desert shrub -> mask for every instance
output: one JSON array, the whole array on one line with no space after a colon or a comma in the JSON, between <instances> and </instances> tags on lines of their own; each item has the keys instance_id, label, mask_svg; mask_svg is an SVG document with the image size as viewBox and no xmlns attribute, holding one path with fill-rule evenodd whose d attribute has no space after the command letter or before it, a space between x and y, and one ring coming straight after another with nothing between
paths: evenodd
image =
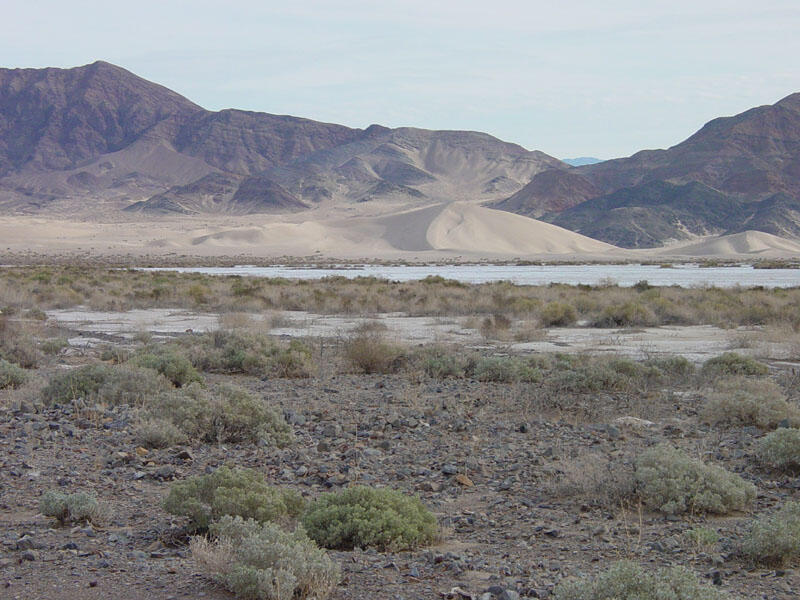
<instances>
[{"instance_id":1,"label":"desert shrub","mask_svg":"<svg viewBox=\"0 0 800 600\"><path fill-rule=\"evenodd\" d=\"M181 387L193 382L202 382L202 377L186 356L178 352L174 348L151 346L134 356L131 360L132 364L144 368L152 369L165 377L176 387Z\"/></svg>"},{"instance_id":2,"label":"desert shrub","mask_svg":"<svg viewBox=\"0 0 800 600\"><path fill-rule=\"evenodd\" d=\"M302 497L295 491L269 485L263 474L251 469L231 469L224 466L207 475L197 476L173 483L164 502L164 508L171 514L188 517L191 525L195 530L205 530L215 520L227 515L264 522L285 518L296 518L301 514L304 504Z\"/></svg>"},{"instance_id":3,"label":"desert shrub","mask_svg":"<svg viewBox=\"0 0 800 600\"><path fill-rule=\"evenodd\" d=\"M645 365L659 370L666 375L673 377L687 378L695 373L695 369L694 365L689 360L682 356L668 356L664 357L651 358L645 361Z\"/></svg>"},{"instance_id":4,"label":"desert shrub","mask_svg":"<svg viewBox=\"0 0 800 600\"><path fill-rule=\"evenodd\" d=\"M251 519L245 520L239 517L224 516L210 527L210 532L216 539L211 542L202 537L194 537L191 543L192 554L197 563L217 581L240 598L266 600L303 600L307 598L322 600L330 595L341 577L339 568L305 533L301 527L290 533L271 523L260 523Z\"/></svg>"},{"instance_id":5,"label":"desert shrub","mask_svg":"<svg viewBox=\"0 0 800 600\"><path fill-rule=\"evenodd\" d=\"M85 492L81 492L67 495L57 490L49 490L40 497L39 511L46 516L54 517L62 523L86 521L97 522L100 518L102 510L100 504L94 496Z\"/></svg>"},{"instance_id":6,"label":"desert shrub","mask_svg":"<svg viewBox=\"0 0 800 600\"><path fill-rule=\"evenodd\" d=\"M638 302L631 301L624 303L617 303L607 306L593 324L596 327L632 327L657 325L658 319L649 307Z\"/></svg>"},{"instance_id":7,"label":"desert shrub","mask_svg":"<svg viewBox=\"0 0 800 600\"><path fill-rule=\"evenodd\" d=\"M538 369L519 357L482 357L476 361L471 370L471 374L477 381L506 383L521 382L537 382L541 380L542 374Z\"/></svg>"},{"instance_id":8,"label":"desert shrub","mask_svg":"<svg viewBox=\"0 0 800 600\"><path fill-rule=\"evenodd\" d=\"M191 439L210 443L233 442L259 442L278 447L285 447L293 441L292 429L279 413L272 408L262 399L256 398L245 389L226 384L218 384L206 389L195 382L183 388L163 394L147 405L144 419L169 421Z\"/></svg>"},{"instance_id":9,"label":"desert shrub","mask_svg":"<svg viewBox=\"0 0 800 600\"><path fill-rule=\"evenodd\" d=\"M743 509L754 501L756 494L755 486L720 467L706 464L675 448L663 444L646 450L636 461L635 475L638 493L647 507L667 514L694 513L708 513L725 514L732 511Z\"/></svg>"},{"instance_id":10,"label":"desert shrub","mask_svg":"<svg viewBox=\"0 0 800 600\"><path fill-rule=\"evenodd\" d=\"M707 400L703 413L705 420L710 423L724 423L733 425L756 426L765 429L773 429L784 420L795 426L800 425L800 408L795 403L789 402L780 387L769 380L748 378L739 376L718 380L713 391L707 393Z\"/></svg>"},{"instance_id":11,"label":"desert shrub","mask_svg":"<svg viewBox=\"0 0 800 600\"><path fill-rule=\"evenodd\" d=\"M187 436L180 428L171 421L165 419L145 418L136 423L134 427L134 435L138 444L147 448L167 448L187 441Z\"/></svg>"},{"instance_id":12,"label":"desert shrub","mask_svg":"<svg viewBox=\"0 0 800 600\"><path fill-rule=\"evenodd\" d=\"M503 314L498 313L493 315L483 318L480 325L480 331L483 336L488 338L497 337L506 337L511 327L511 319Z\"/></svg>"},{"instance_id":13,"label":"desert shrub","mask_svg":"<svg viewBox=\"0 0 800 600\"><path fill-rule=\"evenodd\" d=\"M588 357L559 355L545 379L545 385L552 390L571 393L623 392L639 390L662 380L663 374L659 369L638 363L629 359L614 357Z\"/></svg>"},{"instance_id":14,"label":"desert shrub","mask_svg":"<svg viewBox=\"0 0 800 600\"><path fill-rule=\"evenodd\" d=\"M794 428L780 428L763 437L759 442L756 453L761 462L771 467L782 470L795 471L800 470L800 429Z\"/></svg>"},{"instance_id":15,"label":"desert shrub","mask_svg":"<svg viewBox=\"0 0 800 600\"><path fill-rule=\"evenodd\" d=\"M1 359L0 360L0 389L11 388L15 388L24 384L27 379L27 374L24 369L16 365Z\"/></svg>"},{"instance_id":16,"label":"desert shrub","mask_svg":"<svg viewBox=\"0 0 800 600\"><path fill-rule=\"evenodd\" d=\"M232 331L219 330L210 334L189 337L182 340L192 364L203 371L233 374L240 373L258 376L269 375L279 377L309 377L314 373L314 367L310 350L299 341L292 341L287 347L277 344L267 335L236 330Z\"/></svg>"},{"instance_id":17,"label":"desert shrub","mask_svg":"<svg viewBox=\"0 0 800 600\"><path fill-rule=\"evenodd\" d=\"M589 453L562 461L559 468L550 481L546 481L544 485L548 495L556 497L575 497L591 504L614 508L628 501L635 493L635 481L631 462L618 459L611 459L598 453Z\"/></svg>"},{"instance_id":18,"label":"desert shrub","mask_svg":"<svg viewBox=\"0 0 800 600\"><path fill-rule=\"evenodd\" d=\"M780 566L795 563L800 559L800 502L788 502L777 511L771 514L760 516L751 522L749 529L742 539L740 550L743 556L755 563L773 566Z\"/></svg>"},{"instance_id":19,"label":"desert shrub","mask_svg":"<svg viewBox=\"0 0 800 600\"><path fill-rule=\"evenodd\" d=\"M110 378L112 367L102 364L92 364L57 374L52 377L42 392L43 399L47 404L69 402L81 398L85 398L95 395L103 384Z\"/></svg>"},{"instance_id":20,"label":"desert shrub","mask_svg":"<svg viewBox=\"0 0 800 600\"><path fill-rule=\"evenodd\" d=\"M466 362L462 357L462 355L444 348L434 346L425 348L416 354L414 361L417 366L425 375L436 379L457 378L463 377L465 373Z\"/></svg>"},{"instance_id":21,"label":"desert shrub","mask_svg":"<svg viewBox=\"0 0 800 600\"><path fill-rule=\"evenodd\" d=\"M161 376L152 370L123 365L114 367L102 364L91 364L53 376L41 394L46 404L65 403L80 399L112 405L127 404L141 404L170 388L169 383Z\"/></svg>"},{"instance_id":22,"label":"desert shrub","mask_svg":"<svg viewBox=\"0 0 800 600\"><path fill-rule=\"evenodd\" d=\"M0 336L0 358L10 362L15 363L24 368L31 369L37 367L41 358L41 353L34 339L29 335L17 327L9 325L5 328L4 336Z\"/></svg>"},{"instance_id":23,"label":"desert shrub","mask_svg":"<svg viewBox=\"0 0 800 600\"><path fill-rule=\"evenodd\" d=\"M686 531L685 536L688 540L698 548L705 551L709 550L715 546L719 540L719 535L717 531L708 527L698 526Z\"/></svg>"},{"instance_id":24,"label":"desert shrub","mask_svg":"<svg viewBox=\"0 0 800 600\"><path fill-rule=\"evenodd\" d=\"M543 307L539 316L542 325L546 327L567 327L574 324L577 320L577 312L572 305L564 302L554 301L547 304Z\"/></svg>"},{"instance_id":25,"label":"desert shrub","mask_svg":"<svg viewBox=\"0 0 800 600\"><path fill-rule=\"evenodd\" d=\"M69 341L65 338L51 338L41 341L39 345L42 352L48 355L56 355L69 346Z\"/></svg>"},{"instance_id":26,"label":"desert shrub","mask_svg":"<svg viewBox=\"0 0 800 600\"><path fill-rule=\"evenodd\" d=\"M380 549L390 549L397 550L413 548L431 543L439 533L436 519L417 497L407 496L398 491L387 489L378 489L365 486L356 486L334 493L324 494L308 506L302 518L302 523L311 537L322 546L335 549L374 546Z\"/></svg>"},{"instance_id":27,"label":"desert shrub","mask_svg":"<svg viewBox=\"0 0 800 600\"><path fill-rule=\"evenodd\" d=\"M707 360L703 365L700 374L707 378L715 378L740 375L743 376L762 376L767 374L768 370L767 366L750 357L743 356L734 352L726 352L719 356Z\"/></svg>"},{"instance_id":28,"label":"desert shrub","mask_svg":"<svg viewBox=\"0 0 800 600\"><path fill-rule=\"evenodd\" d=\"M629 561L622 561L615 564L594 578L568 579L558 584L554 591L555 600L722 600L730 596L708 584L702 584L692 572L683 567L674 567L653 572Z\"/></svg>"},{"instance_id":29,"label":"desert shrub","mask_svg":"<svg viewBox=\"0 0 800 600\"><path fill-rule=\"evenodd\" d=\"M379 373L390 373L397 372L403 365L405 356L403 348L386 340L380 333L367 332L354 334L344 343L344 357L355 371L368 374Z\"/></svg>"}]
</instances>

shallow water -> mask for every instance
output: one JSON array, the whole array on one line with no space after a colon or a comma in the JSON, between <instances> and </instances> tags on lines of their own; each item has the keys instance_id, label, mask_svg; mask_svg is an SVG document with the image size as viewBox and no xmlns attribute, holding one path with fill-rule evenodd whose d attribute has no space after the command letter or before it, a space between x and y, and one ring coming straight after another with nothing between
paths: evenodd
<instances>
[{"instance_id":1,"label":"shallow water","mask_svg":"<svg viewBox=\"0 0 800 600\"><path fill-rule=\"evenodd\" d=\"M598 285L607 282L625 286L631 286L645 279L650 285L693 287L705 286L728 287L741 286L786 287L800 287L800 269L754 269L751 265L702 268L696 265L679 265L669 268L662 268L657 265L628 264L624 265L611 265L592 264L586 265L464 265L412 266L389 266L369 265L341 268L306 268L283 266L258 267L254 266L176 268L151 269L205 274L269 277L292 279L318 279L331 276L340 276L348 278L373 277L395 281L410 281L422 279L428 276L439 276L467 283L483 283L495 281L510 281L516 284L543 285L554 283Z\"/></svg>"}]
</instances>

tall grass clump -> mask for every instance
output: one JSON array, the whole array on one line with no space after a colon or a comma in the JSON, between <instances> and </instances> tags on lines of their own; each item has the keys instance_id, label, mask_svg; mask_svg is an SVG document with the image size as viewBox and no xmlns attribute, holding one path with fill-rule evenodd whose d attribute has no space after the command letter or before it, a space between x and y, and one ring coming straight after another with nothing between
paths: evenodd
<instances>
[{"instance_id":1,"label":"tall grass clump","mask_svg":"<svg viewBox=\"0 0 800 600\"><path fill-rule=\"evenodd\" d=\"M39 510L43 515L55 518L62 524L73 522L87 521L96 523L103 519L104 510L94 495L84 492L66 494L58 490L49 490L40 497Z\"/></svg>"},{"instance_id":2,"label":"tall grass clump","mask_svg":"<svg viewBox=\"0 0 800 600\"><path fill-rule=\"evenodd\" d=\"M646 451L636 460L635 475L638 493L647 508L672 515L684 513L699 514L707 513L722 514L745 509L756 499L756 489L754 485L720 467L706 464L671 446L661 444Z\"/></svg>"},{"instance_id":3,"label":"tall grass clump","mask_svg":"<svg viewBox=\"0 0 800 600\"><path fill-rule=\"evenodd\" d=\"M382 333L373 331L363 331L356 333L345 341L343 349L345 359L354 371L367 374L374 374L379 373L384 374L398 372L405 362L405 350L398 345L386 340Z\"/></svg>"}]
</instances>

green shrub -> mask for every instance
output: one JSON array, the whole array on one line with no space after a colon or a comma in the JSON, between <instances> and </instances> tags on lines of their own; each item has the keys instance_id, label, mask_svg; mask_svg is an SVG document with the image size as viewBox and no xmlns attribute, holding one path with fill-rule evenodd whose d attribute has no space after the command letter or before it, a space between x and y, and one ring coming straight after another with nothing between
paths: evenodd
<instances>
[{"instance_id":1,"label":"green shrub","mask_svg":"<svg viewBox=\"0 0 800 600\"><path fill-rule=\"evenodd\" d=\"M754 501L756 494L755 486L720 467L708 465L697 459L692 458L678 449L663 444L646 450L636 461L635 476L640 497L648 508L668 514L678 514L688 512L695 514L708 513L725 514L732 511L744 509Z\"/></svg>"},{"instance_id":2,"label":"green shrub","mask_svg":"<svg viewBox=\"0 0 800 600\"><path fill-rule=\"evenodd\" d=\"M563 302L554 301L547 304L543 307L539 316L542 325L546 327L567 327L573 325L577 320L577 312L574 307L570 304Z\"/></svg>"},{"instance_id":3,"label":"green shrub","mask_svg":"<svg viewBox=\"0 0 800 600\"><path fill-rule=\"evenodd\" d=\"M41 393L46 404L65 403L80 399L112 405L127 404L141 404L170 388L169 383L154 371L125 365L115 366L100 364L92 364L55 375Z\"/></svg>"},{"instance_id":4,"label":"green shrub","mask_svg":"<svg viewBox=\"0 0 800 600\"><path fill-rule=\"evenodd\" d=\"M515 357L484 357L477 360L472 369L472 376L479 381L507 383L522 382L537 382L541 380L542 374L536 367L532 366L523 359Z\"/></svg>"},{"instance_id":5,"label":"green shrub","mask_svg":"<svg viewBox=\"0 0 800 600\"><path fill-rule=\"evenodd\" d=\"M150 347L133 357L132 364L144 368L152 369L165 377L176 387L181 387L193 382L203 382L202 377L186 356L171 348L165 347Z\"/></svg>"},{"instance_id":6,"label":"green shrub","mask_svg":"<svg viewBox=\"0 0 800 600\"><path fill-rule=\"evenodd\" d=\"M606 328L611 327L633 327L650 326L658 324L658 319L649 307L638 302L632 301L620 304L614 304L607 306L593 324L596 327Z\"/></svg>"},{"instance_id":7,"label":"green shrub","mask_svg":"<svg viewBox=\"0 0 800 600\"><path fill-rule=\"evenodd\" d=\"M27 379L27 374L24 369L16 365L1 359L0 360L0 389L11 388L15 388L24 384Z\"/></svg>"},{"instance_id":8,"label":"green shrub","mask_svg":"<svg viewBox=\"0 0 800 600\"><path fill-rule=\"evenodd\" d=\"M210 527L210 533L216 538L212 543L202 537L192 538L191 549L194 559L217 581L240 598L266 600L300 600L311 598L322 600L331 594L340 578L340 569L299 527L293 532L288 532L273 523L260 523L251 519L245 520L239 517L224 516Z\"/></svg>"},{"instance_id":9,"label":"green shrub","mask_svg":"<svg viewBox=\"0 0 800 600\"><path fill-rule=\"evenodd\" d=\"M771 514L758 517L751 524L741 543L741 553L754 563L773 566L781 566L796 563L800 558L800 502L788 502L777 511Z\"/></svg>"},{"instance_id":10,"label":"green shrub","mask_svg":"<svg viewBox=\"0 0 800 600\"><path fill-rule=\"evenodd\" d=\"M800 429L794 428L781 428L770 433L760 440L757 449L757 456L762 463L777 469L796 472L800 469Z\"/></svg>"},{"instance_id":11,"label":"green shrub","mask_svg":"<svg viewBox=\"0 0 800 600\"><path fill-rule=\"evenodd\" d=\"M355 371L368 374L397 372L402 366L404 361L404 352L402 348L385 340L380 333L370 332L362 332L352 336L344 343L344 357Z\"/></svg>"},{"instance_id":12,"label":"green shrub","mask_svg":"<svg viewBox=\"0 0 800 600\"><path fill-rule=\"evenodd\" d=\"M694 365L689 360L682 356L669 356L665 357L652 358L645 361L645 365L659 370L666 375L674 377L687 378L695 373L695 369Z\"/></svg>"},{"instance_id":13,"label":"green shrub","mask_svg":"<svg viewBox=\"0 0 800 600\"><path fill-rule=\"evenodd\" d=\"M0 358L12 363L15 363L24 368L31 369L37 367L41 358L41 354L34 339L29 335L11 326L7 326L3 336L0 337Z\"/></svg>"},{"instance_id":14,"label":"green shrub","mask_svg":"<svg viewBox=\"0 0 800 600\"><path fill-rule=\"evenodd\" d=\"M685 536L700 550L707 551L713 548L719 540L719 535L717 531L708 527L699 526L686 531Z\"/></svg>"},{"instance_id":15,"label":"green shrub","mask_svg":"<svg viewBox=\"0 0 800 600\"><path fill-rule=\"evenodd\" d=\"M101 506L94 496L84 492L67 495L57 490L49 490L40 497L39 511L46 516L54 517L62 523L86 521L98 522L101 515Z\"/></svg>"},{"instance_id":16,"label":"green shrub","mask_svg":"<svg viewBox=\"0 0 800 600\"><path fill-rule=\"evenodd\" d=\"M428 347L420 351L415 358L415 362L419 365L419 369L427 376L435 379L460 378L464 376L465 372L466 363L461 356L454 351L450 351L444 348L436 347Z\"/></svg>"},{"instance_id":17,"label":"green shrub","mask_svg":"<svg viewBox=\"0 0 800 600\"><path fill-rule=\"evenodd\" d=\"M364 486L356 486L339 492L324 494L309 505L301 520L311 538L324 547L339 549L374 546L380 549L402 550L429 544L436 538L438 531L436 519L417 497L411 497L390 489L377 489Z\"/></svg>"},{"instance_id":18,"label":"green shrub","mask_svg":"<svg viewBox=\"0 0 800 600\"><path fill-rule=\"evenodd\" d=\"M701 373L704 377L711 378L740 375L745 376L762 376L767 374L768 370L767 366L750 357L743 356L734 352L726 352L719 356L707 360L702 366Z\"/></svg>"},{"instance_id":19,"label":"green shrub","mask_svg":"<svg viewBox=\"0 0 800 600\"><path fill-rule=\"evenodd\" d=\"M638 363L629 359L614 357L596 357L566 356L560 355L557 359L550 372L546 374L545 383L548 388L561 392L575 393L622 392L636 391L661 381L663 374L659 369Z\"/></svg>"},{"instance_id":20,"label":"green shrub","mask_svg":"<svg viewBox=\"0 0 800 600\"><path fill-rule=\"evenodd\" d=\"M800 408L795 403L789 402L780 387L769 380L748 378L739 376L733 378L718 380L715 385L715 389L707 394L707 400L703 413L705 420L710 423L723 423L744 426L755 426L765 429L774 429L781 422L785 420L794 426L800 425Z\"/></svg>"},{"instance_id":21,"label":"green shrub","mask_svg":"<svg viewBox=\"0 0 800 600\"><path fill-rule=\"evenodd\" d=\"M198 530L206 530L213 521L225 515L236 516L261 522L272 521L283 518L296 518L301 514L304 504L302 497L295 491L269 485L263 474L251 469L231 469L224 466L207 475L197 476L173 483L164 502L164 508L171 514L188 517L192 527Z\"/></svg>"},{"instance_id":22,"label":"green shrub","mask_svg":"<svg viewBox=\"0 0 800 600\"><path fill-rule=\"evenodd\" d=\"M204 371L233 374L240 373L258 376L293 377L301 378L311 376L315 370L309 349L298 341L293 341L286 347L278 345L267 335L237 331L227 331L221 330L213 333L185 338L182 342L194 366Z\"/></svg>"},{"instance_id":23,"label":"green shrub","mask_svg":"<svg viewBox=\"0 0 800 600\"><path fill-rule=\"evenodd\" d=\"M59 353L64 349L69 347L69 341L65 338L49 338L41 342L39 346L42 352L48 355L55 355Z\"/></svg>"},{"instance_id":24,"label":"green shrub","mask_svg":"<svg viewBox=\"0 0 800 600\"><path fill-rule=\"evenodd\" d=\"M632 562L624 561L615 564L594 578L568 579L558 584L554 591L555 600L722 600L730 596L706 584L702 584L692 572L682 567L674 567L651 572Z\"/></svg>"},{"instance_id":25,"label":"green shrub","mask_svg":"<svg viewBox=\"0 0 800 600\"><path fill-rule=\"evenodd\" d=\"M253 396L247 390L227 384L217 384L207 389L194 382L182 389L162 394L148 405L143 415L145 419L171 422L191 439L210 443L235 442L259 442L278 447L285 447L293 441L292 430L283 417L263 400Z\"/></svg>"},{"instance_id":26,"label":"green shrub","mask_svg":"<svg viewBox=\"0 0 800 600\"><path fill-rule=\"evenodd\" d=\"M134 428L134 435L139 445L148 448L167 448L187 441L187 436L180 428L171 421L164 419L146 418L139 421Z\"/></svg>"}]
</instances>

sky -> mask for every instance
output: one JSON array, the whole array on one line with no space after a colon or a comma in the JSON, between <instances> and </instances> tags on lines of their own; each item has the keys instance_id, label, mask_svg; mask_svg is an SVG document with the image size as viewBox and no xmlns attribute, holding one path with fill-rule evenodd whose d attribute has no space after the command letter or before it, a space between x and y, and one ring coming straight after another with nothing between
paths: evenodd
<instances>
[{"instance_id":1,"label":"sky","mask_svg":"<svg viewBox=\"0 0 800 600\"><path fill-rule=\"evenodd\" d=\"M208 109L236 108L299 116L357 127L378 123L388 126L478 130L562 158L581 156L620 157L645 148L665 148L680 142L711 119L773 102L800 90L800 4L797 0L614 0L596 1L482 0L370 0L275 2L271 0L140 0L134 3L85 0L3 0L3 18L0 22L0 67L72 67L104 59L174 90Z\"/></svg>"}]
</instances>

